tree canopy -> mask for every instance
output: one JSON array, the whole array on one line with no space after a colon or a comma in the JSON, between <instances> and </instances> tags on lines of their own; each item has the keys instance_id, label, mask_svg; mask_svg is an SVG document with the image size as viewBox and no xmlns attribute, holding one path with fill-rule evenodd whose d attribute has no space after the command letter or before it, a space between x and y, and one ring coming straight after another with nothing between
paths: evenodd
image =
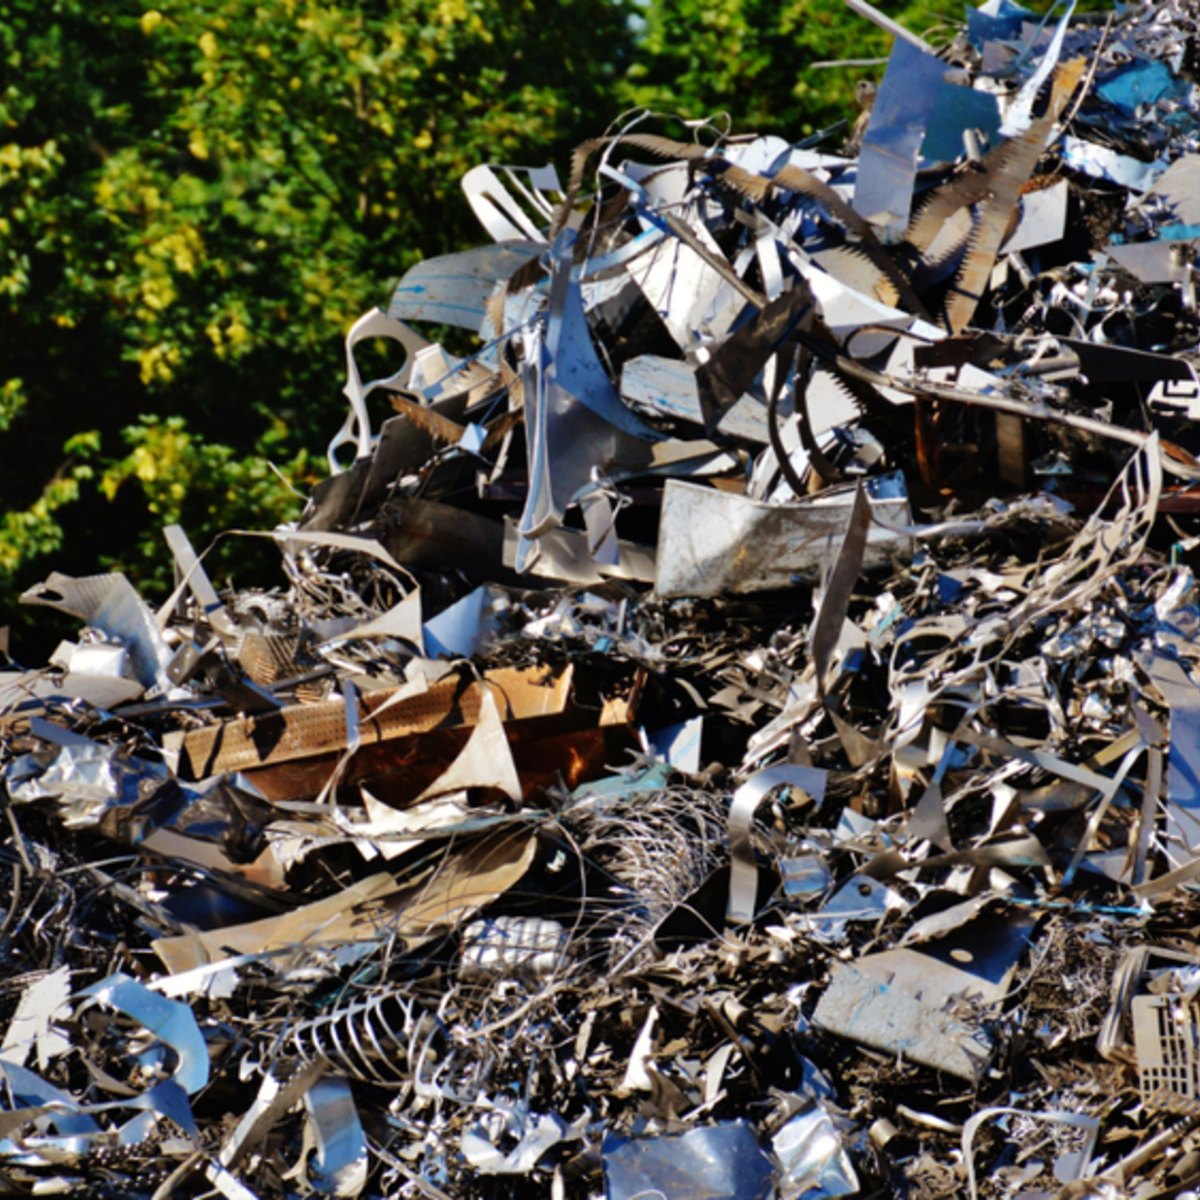
<instances>
[{"instance_id":1,"label":"tree canopy","mask_svg":"<svg viewBox=\"0 0 1200 1200\"><path fill-rule=\"evenodd\" d=\"M201 545L223 528L266 525L298 514L299 497L323 472L323 447L340 419L341 338L356 315L387 298L390 283L415 260L483 241L458 185L462 174L480 162L566 165L571 148L633 104L696 117L726 110L735 130L779 133L794 140L854 114L853 82L876 71L813 69L820 59L883 57L888 40L836 0L663 0L647 7L632 0L259 0L162 0L156 8L121 0L0 0L0 428L9 446L0 464L0 622L20 620L14 596L52 566L81 574L118 565L151 592L169 580L160 527L178 520ZM253 582L254 560L217 549L215 572L237 567L240 583ZM888 9L919 30L941 20L935 9Z\"/></svg>"}]
</instances>

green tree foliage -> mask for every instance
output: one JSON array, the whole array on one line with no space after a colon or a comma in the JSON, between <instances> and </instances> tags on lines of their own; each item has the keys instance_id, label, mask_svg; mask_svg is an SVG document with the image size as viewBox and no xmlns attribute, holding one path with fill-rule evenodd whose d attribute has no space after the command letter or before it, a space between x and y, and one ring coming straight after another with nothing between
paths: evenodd
<instances>
[{"instance_id":1,"label":"green tree foliage","mask_svg":"<svg viewBox=\"0 0 1200 1200\"><path fill-rule=\"evenodd\" d=\"M855 116L854 90L857 79L882 80L883 64L836 66L814 65L887 58L892 38L836 0L657 0L647 7L638 53L621 89L627 104L690 117L729 113L737 131L775 134L793 142ZM953 0L919 0L915 3L875 0L876 5L910 30L928 36L933 44L953 37L954 24L963 22L964 5Z\"/></svg>"},{"instance_id":2,"label":"green tree foliage","mask_svg":"<svg viewBox=\"0 0 1200 1200\"><path fill-rule=\"evenodd\" d=\"M238 522L260 527L298 512L297 496L264 459L301 487L319 477L323 446L342 417L340 337L356 315L387 297L390 280L419 257L449 251L482 238L459 188L460 175L481 161L541 163L565 154L606 115L632 39L623 0L350 0L340 4L315 0L161 0L156 9L124 0L0 0L0 428L9 450L0 462L0 605L10 620L14 593L44 572L47 550L64 570L120 565L143 586L166 583L166 561L156 530L181 517L199 542Z\"/></svg>"}]
</instances>

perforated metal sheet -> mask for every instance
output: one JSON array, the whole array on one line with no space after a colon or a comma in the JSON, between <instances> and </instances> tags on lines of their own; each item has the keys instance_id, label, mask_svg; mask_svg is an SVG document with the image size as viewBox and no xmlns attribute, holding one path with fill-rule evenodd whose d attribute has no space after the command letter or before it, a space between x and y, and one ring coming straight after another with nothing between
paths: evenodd
<instances>
[{"instance_id":1,"label":"perforated metal sheet","mask_svg":"<svg viewBox=\"0 0 1200 1200\"><path fill-rule=\"evenodd\" d=\"M1194 1099L1200 1094L1200 1006L1193 997L1178 995L1149 995L1134 997L1132 1010L1140 1092L1146 1104L1153 1104L1155 1093L1160 1091Z\"/></svg>"},{"instance_id":2,"label":"perforated metal sheet","mask_svg":"<svg viewBox=\"0 0 1200 1200\"><path fill-rule=\"evenodd\" d=\"M301 674L303 669L295 657L298 640L297 634L264 634L251 630L243 633L237 652L238 662L254 682L262 686L267 686L282 679Z\"/></svg>"}]
</instances>

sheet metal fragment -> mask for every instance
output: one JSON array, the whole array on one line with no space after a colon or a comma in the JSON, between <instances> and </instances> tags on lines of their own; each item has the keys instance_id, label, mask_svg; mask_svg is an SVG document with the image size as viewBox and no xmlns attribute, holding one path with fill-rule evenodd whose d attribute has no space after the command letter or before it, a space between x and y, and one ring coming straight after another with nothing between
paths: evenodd
<instances>
[{"instance_id":1,"label":"sheet metal fragment","mask_svg":"<svg viewBox=\"0 0 1200 1200\"><path fill-rule=\"evenodd\" d=\"M365 1136L353 1095L346 1081L336 1076L327 1075L315 1082L304 1094L304 1102L316 1144L316 1155L311 1174L312 1184L317 1191L338 1198L359 1196L366 1184L368 1169L368 1154Z\"/></svg>"},{"instance_id":2,"label":"sheet metal fragment","mask_svg":"<svg viewBox=\"0 0 1200 1200\"><path fill-rule=\"evenodd\" d=\"M854 488L829 489L810 500L768 505L727 493L669 479L665 489L659 536L660 547L655 588L660 596L705 596L786 588L817 576L831 540L842 535L853 504ZM864 561L868 567L889 563L892 553L904 554L908 547L907 539L876 523L869 529ZM867 490L873 512L889 527L907 526L910 510L905 492L884 485L875 497Z\"/></svg>"},{"instance_id":3,"label":"sheet metal fragment","mask_svg":"<svg viewBox=\"0 0 1200 1200\"><path fill-rule=\"evenodd\" d=\"M851 964L835 962L830 983L813 1014L813 1021L824 1029L972 1081L980 1079L994 1047L991 1025L1005 996L1018 959L1027 944L1035 922L1019 912L1006 920L988 922L988 934L973 938L969 926L937 944L927 943L921 951L901 948L864 956Z\"/></svg>"},{"instance_id":4,"label":"sheet metal fragment","mask_svg":"<svg viewBox=\"0 0 1200 1200\"><path fill-rule=\"evenodd\" d=\"M629 1140L609 1137L603 1148L607 1200L633 1200L649 1191L688 1197L692 1200L765 1200L773 1193L772 1166L758 1145L750 1124L740 1121L696 1128L682 1134Z\"/></svg>"},{"instance_id":5,"label":"sheet metal fragment","mask_svg":"<svg viewBox=\"0 0 1200 1200\"><path fill-rule=\"evenodd\" d=\"M805 1196L834 1197L858 1194L860 1185L839 1132L830 1115L819 1103L789 1119L772 1138L772 1148L783 1169L778 1188L779 1200L797 1200Z\"/></svg>"},{"instance_id":6,"label":"sheet metal fragment","mask_svg":"<svg viewBox=\"0 0 1200 1200\"><path fill-rule=\"evenodd\" d=\"M117 574L76 579L54 571L44 583L30 589L20 596L21 603L51 607L80 618L126 647L130 656L130 671L134 678L146 689L162 690L169 686L165 670L172 654L158 629L151 611L124 576Z\"/></svg>"},{"instance_id":7,"label":"sheet metal fragment","mask_svg":"<svg viewBox=\"0 0 1200 1200\"><path fill-rule=\"evenodd\" d=\"M895 42L882 85L874 101L859 160L854 200L855 210L876 225L894 233L903 229L908 221L918 157L927 127L940 97L940 86L947 67L938 58L904 41Z\"/></svg>"}]
</instances>

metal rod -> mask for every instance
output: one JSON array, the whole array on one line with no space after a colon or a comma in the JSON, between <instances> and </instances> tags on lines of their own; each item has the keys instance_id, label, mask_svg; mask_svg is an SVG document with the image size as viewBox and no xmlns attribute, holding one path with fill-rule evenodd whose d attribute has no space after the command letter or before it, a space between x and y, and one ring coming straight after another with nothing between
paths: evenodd
<instances>
[{"instance_id":1,"label":"metal rod","mask_svg":"<svg viewBox=\"0 0 1200 1200\"><path fill-rule=\"evenodd\" d=\"M865 0L845 0L847 6L885 31L908 42L927 53L934 54L933 48L919 36L911 32L885 15Z\"/></svg>"}]
</instances>

